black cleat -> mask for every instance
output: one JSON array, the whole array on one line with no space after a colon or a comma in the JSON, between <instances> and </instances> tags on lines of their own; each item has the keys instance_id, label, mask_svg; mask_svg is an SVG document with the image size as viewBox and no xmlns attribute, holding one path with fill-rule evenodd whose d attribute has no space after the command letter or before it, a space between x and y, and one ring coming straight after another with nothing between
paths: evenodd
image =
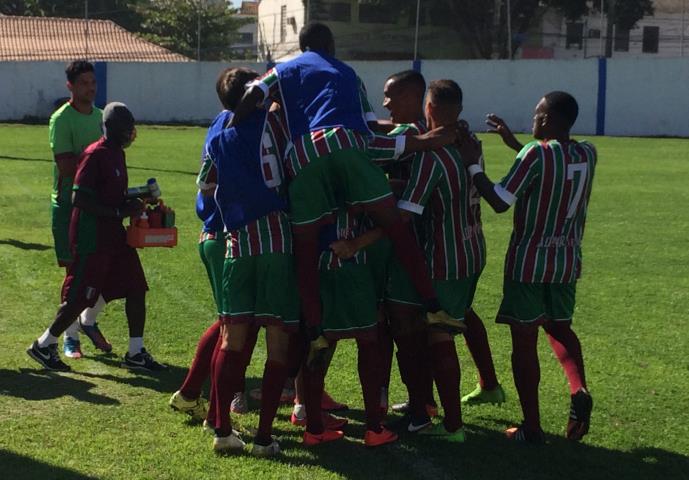
<instances>
[{"instance_id":1,"label":"black cleat","mask_svg":"<svg viewBox=\"0 0 689 480\"><path fill-rule=\"evenodd\" d=\"M139 354L130 356L128 352L124 355L124 358L121 364L122 367L132 370L159 371L167 370L167 366L159 363L147 352L145 348L142 348Z\"/></svg>"},{"instance_id":2,"label":"black cleat","mask_svg":"<svg viewBox=\"0 0 689 480\"><path fill-rule=\"evenodd\" d=\"M581 440L585 434L589 432L590 419L593 403L591 395L584 389L580 389L577 393L571 396L571 401L570 414L567 425L566 439L577 441Z\"/></svg>"},{"instance_id":3,"label":"black cleat","mask_svg":"<svg viewBox=\"0 0 689 480\"><path fill-rule=\"evenodd\" d=\"M38 342L36 339L27 350L27 354L33 359L44 367L45 369L53 371L60 371L64 372L71 371L71 367L63 362L59 356L57 344L53 344L43 348L38 346Z\"/></svg>"}]
</instances>

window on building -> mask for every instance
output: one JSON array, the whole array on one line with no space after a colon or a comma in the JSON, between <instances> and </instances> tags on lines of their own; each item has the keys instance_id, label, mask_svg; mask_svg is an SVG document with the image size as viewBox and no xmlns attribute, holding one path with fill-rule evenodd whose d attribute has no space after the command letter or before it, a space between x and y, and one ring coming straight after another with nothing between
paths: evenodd
<instances>
[{"instance_id":1,"label":"window on building","mask_svg":"<svg viewBox=\"0 0 689 480\"><path fill-rule=\"evenodd\" d=\"M658 53L659 43L659 27L653 26L643 26L642 53Z\"/></svg>"},{"instance_id":2,"label":"window on building","mask_svg":"<svg viewBox=\"0 0 689 480\"><path fill-rule=\"evenodd\" d=\"M397 23L399 13L399 9L395 7L385 7L377 4L361 3L359 6L359 22L364 23L380 23L393 24Z\"/></svg>"},{"instance_id":3,"label":"window on building","mask_svg":"<svg viewBox=\"0 0 689 480\"><path fill-rule=\"evenodd\" d=\"M614 51L627 52L629 51L630 37L630 31L627 29L622 29L618 27L616 29L614 41Z\"/></svg>"},{"instance_id":4,"label":"window on building","mask_svg":"<svg viewBox=\"0 0 689 480\"><path fill-rule=\"evenodd\" d=\"M287 27L287 9L286 5L282 5L280 12L280 42L283 43L286 41Z\"/></svg>"},{"instance_id":5,"label":"window on building","mask_svg":"<svg viewBox=\"0 0 689 480\"><path fill-rule=\"evenodd\" d=\"M583 29L584 25L580 22L574 22L566 24L566 49L573 48L582 49L583 45Z\"/></svg>"}]
</instances>

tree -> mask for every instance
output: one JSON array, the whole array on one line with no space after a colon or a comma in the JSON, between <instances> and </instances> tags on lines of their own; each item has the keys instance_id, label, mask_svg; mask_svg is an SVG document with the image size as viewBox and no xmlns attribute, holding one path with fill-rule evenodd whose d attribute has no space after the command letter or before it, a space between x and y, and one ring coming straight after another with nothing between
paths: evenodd
<instances>
[{"instance_id":1,"label":"tree","mask_svg":"<svg viewBox=\"0 0 689 480\"><path fill-rule=\"evenodd\" d=\"M474 58L509 58L507 31L507 0L424 0L421 8L454 20L452 25L472 53ZM585 0L510 0L511 8L510 17L512 29L512 54L519 46L519 39L524 37L540 20L549 7L557 10L570 20L575 20L600 8L600 0L592 2ZM652 0L604 0L609 22L608 42L611 44L612 25L627 29L632 28L642 17L653 13ZM362 0L386 8L405 11L415 15L417 0Z\"/></svg>"},{"instance_id":2,"label":"tree","mask_svg":"<svg viewBox=\"0 0 689 480\"><path fill-rule=\"evenodd\" d=\"M232 57L230 46L237 36L237 30L245 21L234 16L235 10L230 7L228 3L222 2L210 4L200 0L151 0L136 8L142 19L141 30L142 36L152 42L184 55L202 60L224 60Z\"/></svg>"}]
</instances>

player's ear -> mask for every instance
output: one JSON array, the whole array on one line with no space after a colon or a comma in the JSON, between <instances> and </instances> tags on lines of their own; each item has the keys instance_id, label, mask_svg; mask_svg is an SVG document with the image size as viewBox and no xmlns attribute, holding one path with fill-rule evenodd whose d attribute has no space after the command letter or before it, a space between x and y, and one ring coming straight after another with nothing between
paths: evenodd
<instances>
[{"instance_id":1,"label":"player's ear","mask_svg":"<svg viewBox=\"0 0 689 480\"><path fill-rule=\"evenodd\" d=\"M71 82L69 81L67 81L66 84L67 89L71 92L72 92L73 88L73 86Z\"/></svg>"}]
</instances>

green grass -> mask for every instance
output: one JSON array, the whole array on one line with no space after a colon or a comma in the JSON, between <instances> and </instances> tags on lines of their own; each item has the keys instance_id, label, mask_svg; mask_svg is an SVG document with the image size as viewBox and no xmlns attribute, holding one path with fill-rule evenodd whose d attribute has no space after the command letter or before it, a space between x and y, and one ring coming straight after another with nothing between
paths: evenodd
<instances>
[{"instance_id":1,"label":"green grass","mask_svg":"<svg viewBox=\"0 0 689 480\"><path fill-rule=\"evenodd\" d=\"M281 407L274 427L286 454L279 460L260 460L245 456L216 458L211 449L211 438L167 407L168 396L180 385L193 354L197 339L213 318L213 301L196 246L199 224L194 213L194 177L204 129L141 127L136 144L128 150L130 184L139 184L152 175L157 177L167 203L176 209L180 237L176 249L148 249L140 252L150 286L146 343L155 356L171 365L170 372L160 375L132 374L119 368L117 358L98 355L86 344L86 359L71 362L74 374L44 374L23 351L47 326L55 313L63 271L56 267L49 224L49 197L52 167L45 126L0 125L0 322L0 470L3 478L201 479L228 478L451 478L474 479L501 478L549 479L554 478L686 478L689 467L689 379L687 307L689 303L689 218L689 140L662 139L594 138L600 157L589 214L584 250L584 276L579 284L575 326L583 345L589 384L595 400L591 432L582 444L569 444L562 439L569 404L565 379L545 340L540 341L542 420L550 443L536 448L510 444L502 438L502 429L520 419L520 409L511 378L509 332L492 321L500 300L502 262L510 227L510 214L498 216L483 207L489 259L476 296L476 309L485 319L500 379L508 391L508 402L500 407L466 408L463 413L469 429L468 443L459 445L405 438L396 445L369 452L363 447L362 402L357 376L353 342L340 343L327 382L329 392L350 404L352 423L346 441L308 450L299 446L300 430L288 424L289 407ZM127 332L122 302L112 302L99 321L120 356L126 348ZM510 154L493 136L484 138L489 174L497 178L509 168ZM476 373L465 347L459 344L463 394L474 388ZM248 373L250 387L258 386L266 353L260 342ZM244 428L257 426L257 405L250 414L236 420ZM391 395L393 400L405 397L395 367Z\"/></svg>"}]
</instances>

